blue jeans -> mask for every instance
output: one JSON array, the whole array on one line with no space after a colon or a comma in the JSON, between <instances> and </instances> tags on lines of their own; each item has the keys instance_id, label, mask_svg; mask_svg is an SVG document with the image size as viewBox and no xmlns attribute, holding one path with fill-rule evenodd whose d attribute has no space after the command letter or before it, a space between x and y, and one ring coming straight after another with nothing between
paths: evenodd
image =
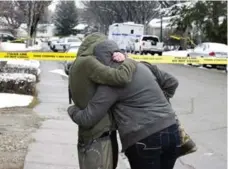
<instances>
[{"instance_id":1,"label":"blue jeans","mask_svg":"<svg viewBox=\"0 0 228 169\"><path fill-rule=\"evenodd\" d=\"M179 153L179 148L181 144L181 142L178 127L176 124L171 126L144 139L139 141L135 144L127 149L125 153L129 161L131 168L132 169L173 169L177 158Z\"/></svg>"}]
</instances>

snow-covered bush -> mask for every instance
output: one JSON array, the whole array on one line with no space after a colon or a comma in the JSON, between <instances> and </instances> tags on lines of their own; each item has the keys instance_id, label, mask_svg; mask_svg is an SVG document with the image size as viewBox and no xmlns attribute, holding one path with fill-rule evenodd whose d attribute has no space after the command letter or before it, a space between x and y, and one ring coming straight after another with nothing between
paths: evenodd
<instances>
[{"instance_id":1,"label":"snow-covered bush","mask_svg":"<svg viewBox=\"0 0 228 169\"><path fill-rule=\"evenodd\" d=\"M36 81L38 81L39 74L40 70L39 69L40 63L38 61L34 61L18 60L9 60L11 61L7 61L7 63L4 63L2 60L2 67L1 65L1 61L0 64L0 73L24 73L31 74L36 76Z\"/></svg>"},{"instance_id":2,"label":"snow-covered bush","mask_svg":"<svg viewBox=\"0 0 228 169\"><path fill-rule=\"evenodd\" d=\"M36 82L36 76L31 74L21 73L0 73L0 93L13 93L31 95L35 95L36 93L36 86L35 88Z\"/></svg>"},{"instance_id":3,"label":"snow-covered bush","mask_svg":"<svg viewBox=\"0 0 228 169\"><path fill-rule=\"evenodd\" d=\"M23 60L22 60L0 59L0 93L12 93L19 94L32 95L36 95L36 84L39 80L40 69L39 68L40 64L39 61ZM0 51L21 52L25 52L40 51L42 47L42 43L38 43L37 45L30 47L26 48L25 44L15 43L4 42L0 44Z\"/></svg>"}]
</instances>

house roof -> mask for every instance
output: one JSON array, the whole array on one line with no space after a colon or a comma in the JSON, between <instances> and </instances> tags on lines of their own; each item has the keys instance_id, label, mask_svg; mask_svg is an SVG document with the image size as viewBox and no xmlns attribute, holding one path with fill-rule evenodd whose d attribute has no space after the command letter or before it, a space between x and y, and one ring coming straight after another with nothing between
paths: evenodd
<instances>
[{"instance_id":1,"label":"house roof","mask_svg":"<svg viewBox=\"0 0 228 169\"><path fill-rule=\"evenodd\" d=\"M87 24L83 24L81 23L77 25L72 29L77 30L83 30L87 27L89 26Z\"/></svg>"}]
</instances>

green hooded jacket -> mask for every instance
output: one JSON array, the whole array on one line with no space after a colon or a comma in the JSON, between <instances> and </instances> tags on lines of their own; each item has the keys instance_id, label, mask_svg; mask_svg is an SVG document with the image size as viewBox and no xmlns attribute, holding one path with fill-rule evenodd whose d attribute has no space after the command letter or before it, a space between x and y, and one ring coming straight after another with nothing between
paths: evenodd
<instances>
[{"instance_id":1,"label":"green hooded jacket","mask_svg":"<svg viewBox=\"0 0 228 169\"><path fill-rule=\"evenodd\" d=\"M97 60L93 54L94 52L94 48L100 43L108 39L105 35L98 33L93 33L85 38L78 51L77 58L73 63L70 70L69 77L69 84L74 104L78 106L79 108L84 109L93 96L96 90L96 83L109 85L116 86L120 86L118 87L124 86L130 82L133 74L136 68L136 62L132 60L131 61L127 60L122 63L117 69L106 66L101 63ZM112 117L109 113L97 124L89 129L85 129L79 126L79 132L78 134L80 142L87 143L93 139L99 138L104 132L112 130L113 125L112 121Z\"/></svg>"}]
</instances>

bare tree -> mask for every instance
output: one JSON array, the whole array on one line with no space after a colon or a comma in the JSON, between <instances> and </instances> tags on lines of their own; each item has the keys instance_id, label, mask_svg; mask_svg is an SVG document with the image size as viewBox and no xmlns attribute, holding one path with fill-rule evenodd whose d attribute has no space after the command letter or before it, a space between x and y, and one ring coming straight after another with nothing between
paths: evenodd
<instances>
[{"instance_id":1,"label":"bare tree","mask_svg":"<svg viewBox=\"0 0 228 169\"><path fill-rule=\"evenodd\" d=\"M46 1L38 1L32 0L30 1L16 1L19 8L23 13L26 20L27 26L28 35L31 40L30 41L29 40L27 45L29 46L33 45L35 37L36 37L36 32L38 23L41 19L41 18L45 11L48 6L50 5L51 1L52 0Z\"/></svg>"},{"instance_id":2,"label":"bare tree","mask_svg":"<svg viewBox=\"0 0 228 169\"><path fill-rule=\"evenodd\" d=\"M174 1L167 0L163 1L159 1L159 3L160 3L162 8L168 8L172 6L173 5L184 2L183 0L176 0Z\"/></svg>"},{"instance_id":3,"label":"bare tree","mask_svg":"<svg viewBox=\"0 0 228 169\"><path fill-rule=\"evenodd\" d=\"M113 23L116 22L122 22L131 21L136 23L145 24L149 23L150 20L158 15L158 11L157 9L160 5L158 1L84 1L83 3L85 7L84 12L84 16L83 14L84 19L90 22L90 24L92 20L94 24L95 25L101 28L99 29L104 32L107 32L108 26Z\"/></svg>"},{"instance_id":4,"label":"bare tree","mask_svg":"<svg viewBox=\"0 0 228 169\"><path fill-rule=\"evenodd\" d=\"M25 20L22 12L17 6L15 1L0 1L0 24L3 26L7 27L7 28L12 34L16 34L16 28L17 30L20 26Z\"/></svg>"}]
</instances>

